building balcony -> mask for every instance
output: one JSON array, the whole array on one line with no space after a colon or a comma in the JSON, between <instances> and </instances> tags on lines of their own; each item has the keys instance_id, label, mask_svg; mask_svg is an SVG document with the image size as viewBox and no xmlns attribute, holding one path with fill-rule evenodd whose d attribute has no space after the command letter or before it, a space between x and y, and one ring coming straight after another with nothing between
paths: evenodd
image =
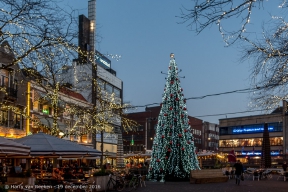
<instances>
[{"instance_id":1,"label":"building balcony","mask_svg":"<svg viewBox=\"0 0 288 192\"><path fill-rule=\"evenodd\" d=\"M7 92L9 97L12 97L17 98L17 94L18 90L10 87L7 87Z\"/></svg>"},{"instance_id":2,"label":"building balcony","mask_svg":"<svg viewBox=\"0 0 288 192\"><path fill-rule=\"evenodd\" d=\"M10 87L0 86L0 87L4 87L4 88L6 92L5 93L4 91L5 95L4 97L7 99L17 99L17 94L18 90Z\"/></svg>"}]
</instances>

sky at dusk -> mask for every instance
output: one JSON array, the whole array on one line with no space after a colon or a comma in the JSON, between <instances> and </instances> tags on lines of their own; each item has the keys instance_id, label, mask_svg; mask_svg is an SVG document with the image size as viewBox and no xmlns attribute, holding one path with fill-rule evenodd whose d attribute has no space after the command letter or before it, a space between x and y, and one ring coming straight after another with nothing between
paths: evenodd
<instances>
[{"instance_id":1,"label":"sky at dusk","mask_svg":"<svg viewBox=\"0 0 288 192\"><path fill-rule=\"evenodd\" d=\"M112 67L117 73L117 77L123 81L124 87L124 102L128 102L135 106L144 106L153 103L161 103L163 93L167 75L161 73L161 71L167 74L170 54L174 52L178 68L183 70L179 75L186 77L181 79L181 85L185 97L189 98L243 89L250 87L250 81L249 77L252 64L247 61L243 63L239 60L241 56L240 47L236 45L230 47L226 47L216 26L209 27L199 35L187 28L187 24L179 24L182 20L179 18L181 11L180 9L184 7L188 8L194 6L191 0L183 0L179 1L173 0L158 1L152 0L97 0L96 7L96 31L99 41L96 46L97 50L104 54L122 55L120 61L110 58L112 62ZM247 116L261 113L248 113L230 114L228 113L242 112L256 109L251 109L248 105L250 101L248 93L235 93L208 97L201 99L193 99L187 100L188 115L213 123L219 123L218 119L242 116ZM271 10L262 9L252 12L251 24L247 28L256 33L261 31L262 18L270 19L269 14ZM83 14L88 16L88 0L64 0L63 6L70 6L74 9L78 9L79 14ZM277 9L277 5L274 1L264 2L270 4ZM146 107L137 107L137 111L143 111ZM237 26L237 22L230 21L232 26ZM221 114L223 115L211 116L209 115Z\"/></svg>"}]
</instances>

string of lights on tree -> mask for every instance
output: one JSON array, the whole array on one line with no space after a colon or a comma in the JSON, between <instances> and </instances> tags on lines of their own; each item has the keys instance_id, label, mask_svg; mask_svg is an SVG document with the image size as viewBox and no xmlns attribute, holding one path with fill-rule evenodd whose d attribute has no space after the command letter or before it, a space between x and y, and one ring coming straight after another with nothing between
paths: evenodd
<instances>
[{"instance_id":1,"label":"string of lights on tree","mask_svg":"<svg viewBox=\"0 0 288 192\"><path fill-rule=\"evenodd\" d=\"M267 112L271 111L278 107L281 102L288 99L287 88L288 84L287 69L288 60L287 59L287 34L288 26L286 21L286 11L288 7L287 1L268 1L245 0L241 1L233 0L217 0L209 1L204 0L200 1L195 1L191 8L183 9L180 17L183 23L187 23L190 28L199 34L207 28L215 24L226 45L229 46L237 42L243 44L242 49L241 63L248 60L252 63L251 72L251 87L262 87L262 91L257 91L251 95L250 100L249 107L262 109ZM253 23L263 23L258 33L258 25L253 25ZM261 21L254 15L261 14ZM257 12L257 10L265 9L265 12ZM231 26L231 22L239 24Z\"/></svg>"},{"instance_id":2,"label":"string of lights on tree","mask_svg":"<svg viewBox=\"0 0 288 192\"><path fill-rule=\"evenodd\" d=\"M195 152L194 139L192 134L186 106L186 101L184 98L183 90L180 85L180 80L178 74L178 68L173 54L171 54L167 79L162 100L161 110L158 119L155 138L154 136L148 176L151 179L159 179L161 176L163 181L164 176L179 178L188 178L191 170L200 169L196 154Z\"/></svg>"}]
</instances>

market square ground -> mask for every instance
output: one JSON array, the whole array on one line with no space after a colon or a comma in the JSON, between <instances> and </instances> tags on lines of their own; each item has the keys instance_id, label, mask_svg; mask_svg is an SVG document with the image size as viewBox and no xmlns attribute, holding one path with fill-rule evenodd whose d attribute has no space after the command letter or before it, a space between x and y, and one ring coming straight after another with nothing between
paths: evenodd
<instances>
[{"instance_id":1,"label":"market square ground","mask_svg":"<svg viewBox=\"0 0 288 192\"><path fill-rule=\"evenodd\" d=\"M146 181L146 187L140 187L135 191L142 192L189 192L193 191L193 192L197 191L206 192L231 192L229 191L238 192L265 192L269 191L274 192L288 192L288 181L283 182L283 177L277 181L278 175L273 175L273 178L269 180L266 179L258 181L253 181L251 177L241 182L239 186L235 184L235 179L231 179L227 181L229 182L219 183L195 184L191 184L188 182L167 182L163 183L157 182Z\"/></svg>"}]
</instances>

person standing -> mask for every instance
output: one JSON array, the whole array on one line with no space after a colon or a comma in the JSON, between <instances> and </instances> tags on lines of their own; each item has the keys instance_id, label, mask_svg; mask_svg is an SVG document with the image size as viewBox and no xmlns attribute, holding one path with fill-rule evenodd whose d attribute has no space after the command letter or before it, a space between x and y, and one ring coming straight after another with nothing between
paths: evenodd
<instances>
[{"instance_id":1,"label":"person standing","mask_svg":"<svg viewBox=\"0 0 288 192\"><path fill-rule=\"evenodd\" d=\"M286 160L285 162L284 160L282 167L285 172L286 172L287 168Z\"/></svg>"},{"instance_id":2,"label":"person standing","mask_svg":"<svg viewBox=\"0 0 288 192\"><path fill-rule=\"evenodd\" d=\"M241 162L239 161L241 160L237 160L237 161L234 165L235 169L236 183L236 184L240 185L241 176L243 173L243 166Z\"/></svg>"}]
</instances>

